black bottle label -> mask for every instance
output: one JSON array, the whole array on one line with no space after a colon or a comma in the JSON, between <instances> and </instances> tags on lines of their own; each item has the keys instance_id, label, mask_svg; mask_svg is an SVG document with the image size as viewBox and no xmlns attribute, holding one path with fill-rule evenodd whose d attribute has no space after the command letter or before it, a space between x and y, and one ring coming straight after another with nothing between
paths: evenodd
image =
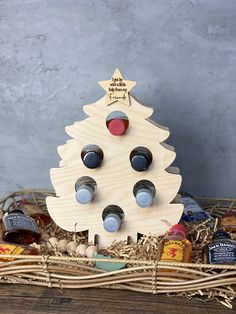
<instances>
[{"instance_id":1,"label":"black bottle label","mask_svg":"<svg viewBox=\"0 0 236 314\"><path fill-rule=\"evenodd\" d=\"M235 264L236 262L236 243L224 242L219 242L221 243L213 243L208 246L208 262L211 264Z\"/></svg>"},{"instance_id":2,"label":"black bottle label","mask_svg":"<svg viewBox=\"0 0 236 314\"><path fill-rule=\"evenodd\" d=\"M3 218L6 229L11 230L17 229L21 229L35 232L39 232L38 226L37 225L35 221L31 218L23 215L16 214L12 214L5 217Z\"/></svg>"}]
</instances>

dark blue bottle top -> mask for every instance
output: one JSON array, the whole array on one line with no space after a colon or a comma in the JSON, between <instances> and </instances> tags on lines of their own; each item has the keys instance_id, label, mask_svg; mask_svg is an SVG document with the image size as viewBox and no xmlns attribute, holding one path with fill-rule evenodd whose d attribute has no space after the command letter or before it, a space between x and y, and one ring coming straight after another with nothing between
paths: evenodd
<instances>
[{"instance_id":1,"label":"dark blue bottle top","mask_svg":"<svg viewBox=\"0 0 236 314\"><path fill-rule=\"evenodd\" d=\"M138 155L134 155L131 159L132 168L137 171L143 171L147 169L149 165L149 161L145 156L141 154L136 154Z\"/></svg>"},{"instance_id":2,"label":"dark blue bottle top","mask_svg":"<svg viewBox=\"0 0 236 314\"><path fill-rule=\"evenodd\" d=\"M89 151L91 152L87 152L83 157L83 161L86 167L91 168L91 169L99 167L102 161L102 159L100 155L97 152L93 151Z\"/></svg>"}]
</instances>

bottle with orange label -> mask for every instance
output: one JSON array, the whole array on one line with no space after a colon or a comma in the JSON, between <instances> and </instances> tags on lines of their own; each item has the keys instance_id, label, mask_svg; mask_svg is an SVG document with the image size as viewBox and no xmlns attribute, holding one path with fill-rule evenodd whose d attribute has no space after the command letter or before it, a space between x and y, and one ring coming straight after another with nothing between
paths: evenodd
<instances>
[{"instance_id":1,"label":"bottle with orange label","mask_svg":"<svg viewBox=\"0 0 236 314\"><path fill-rule=\"evenodd\" d=\"M187 240L186 235L187 237L187 230L185 226L181 224L177 224L173 226L172 226L167 237L162 240L158 251L158 260L162 262L173 262L180 263L182 262L187 263L191 261L192 247L191 243Z\"/></svg>"},{"instance_id":2,"label":"bottle with orange label","mask_svg":"<svg viewBox=\"0 0 236 314\"><path fill-rule=\"evenodd\" d=\"M37 255L39 254L37 249L33 247L15 244L16 243L7 243L3 241L0 241L0 262L4 262L12 260L13 259L8 257L6 258L5 259L3 255Z\"/></svg>"},{"instance_id":3,"label":"bottle with orange label","mask_svg":"<svg viewBox=\"0 0 236 314\"><path fill-rule=\"evenodd\" d=\"M223 217L219 218L218 222L217 229L222 229L226 231L227 232L236 232L236 214L231 211L233 210L230 210L226 212L226 213Z\"/></svg>"}]
</instances>

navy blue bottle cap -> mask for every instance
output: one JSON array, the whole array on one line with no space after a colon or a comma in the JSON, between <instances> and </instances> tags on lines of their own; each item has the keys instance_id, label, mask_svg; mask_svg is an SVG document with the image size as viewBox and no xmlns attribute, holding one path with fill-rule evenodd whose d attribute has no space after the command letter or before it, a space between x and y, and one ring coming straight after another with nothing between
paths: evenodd
<instances>
[{"instance_id":1,"label":"navy blue bottle cap","mask_svg":"<svg viewBox=\"0 0 236 314\"><path fill-rule=\"evenodd\" d=\"M231 238L230 234L225 231L222 229L220 229L213 233L212 239L215 240L215 239L226 238L231 239Z\"/></svg>"},{"instance_id":2,"label":"navy blue bottle cap","mask_svg":"<svg viewBox=\"0 0 236 314\"><path fill-rule=\"evenodd\" d=\"M7 213L10 214L14 214L12 213L16 214L14 213L26 215L26 211L24 209L18 208L10 208Z\"/></svg>"},{"instance_id":3,"label":"navy blue bottle cap","mask_svg":"<svg viewBox=\"0 0 236 314\"><path fill-rule=\"evenodd\" d=\"M88 152L84 155L83 159L83 163L84 163L86 167L93 169L94 168L96 168L101 165L102 159L99 154L93 151L90 152Z\"/></svg>"},{"instance_id":4,"label":"navy blue bottle cap","mask_svg":"<svg viewBox=\"0 0 236 314\"><path fill-rule=\"evenodd\" d=\"M132 168L136 170L137 171L143 171L147 169L149 165L149 162L147 158L144 155L138 154L136 155L135 155L131 158L131 162Z\"/></svg>"}]
</instances>

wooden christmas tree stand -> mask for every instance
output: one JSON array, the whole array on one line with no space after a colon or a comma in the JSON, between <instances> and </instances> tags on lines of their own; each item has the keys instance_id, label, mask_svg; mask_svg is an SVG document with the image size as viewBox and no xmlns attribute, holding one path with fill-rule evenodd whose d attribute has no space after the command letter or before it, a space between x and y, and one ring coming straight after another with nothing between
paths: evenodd
<instances>
[{"instance_id":1,"label":"wooden christmas tree stand","mask_svg":"<svg viewBox=\"0 0 236 314\"><path fill-rule=\"evenodd\" d=\"M182 214L183 207L181 203L174 201L181 184L181 178L178 168L170 167L176 155L173 147L164 143L170 133L168 128L159 125L150 119L153 109L140 103L129 93L136 82L125 80L117 68L110 80L98 83L106 90L106 95L93 104L83 106L83 110L89 117L82 121L76 122L71 126L66 127L67 134L73 138L64 145L58 148L58 152L61 158L60 167L51 169L50 175L57 197L48 197L46 201L49 213L58 226L68 231L81 231L88 230L90 242L97 236L99 246L109 246L113 240L125 240L129 237L133 241L137 241L137 233L145 234L150 233L164 234L170 227L178 222ZM124 220L118 232L108 232L103 228L102 212L109 204L118 206L124 211ZM97 192L92 202L80 205L76 199L75 185L78 179L86 176L91 178L97 183ZM143 180L151 182L154 186L156 191L152 205L146 208L140 208L136 203L133 191L135 184ZM102 149L104 156L101 166L93 169L85 166L81 157L81 152L86 145L96 144ZM132 151L138 147L144 147L149 150L152 156L151 166L145 171L137 171L132 168L129 158ZM107 124L107 118L112 114L121 113L127 117L128 127L124 135L116 136L109 131Z\"/></svg>"}]
</instances>

